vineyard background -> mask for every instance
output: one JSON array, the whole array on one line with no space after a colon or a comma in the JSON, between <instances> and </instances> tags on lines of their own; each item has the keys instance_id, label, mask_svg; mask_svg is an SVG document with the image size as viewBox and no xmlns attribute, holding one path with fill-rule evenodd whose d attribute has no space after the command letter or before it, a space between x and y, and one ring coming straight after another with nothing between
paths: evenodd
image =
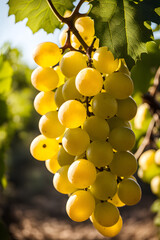
<instances>
[{"instance_id":1,"label":"vineyard background","mask_svg":"<svg viewBox=\"0 0 160 240\"><path fill-rule=\"evenodd\" d=\"M67 197L63 196L54 189L52 185L52 174L47 171L43 162L38 162L32 158L29 152L29 146L33 138L38 135L37 123L40 117L33 108L33 99L37 92L31 85L30 80L30 76L34 66L30 63L24 63L24 58L23 54L20 49L15 48L15 39L13 43L5 43L0 42L0 122L0 177L1 181L0 202L0 239L5 240L9 239L14 240L51 240L68 239L72 240L93 239L106 239L94 229L89 221L82 223L76 223L70 220L67 215L65 209L65 204ZM158 240L158 229L153 222L155 216L150 210L151 205L156 198L151 192L149 185L144 183L136 176L142 188L143 195L141 201L136 206L128 207L124 207L120 209L124 222L124 226L120 234L112 239L119 240ZM141 95L147 91L152 82L159 65L160 61L159 35L155 35L157 40L148 45L148 54L143 53L141 57L141 61L138 61L131 71L133 80L135 85L135 93L134 97L138 104L141 104ZM137 139L137 143L134 151L136 151L142 137L147 129L151 116L149 116L142 130L136 131ZM54 42L58 42L58 31L53 38L49 33L49 37L45 34L40 36L38 42L46 41L52 37ZM7 0L0 3L6 4ZM1 33L3 35L4 27ZM17 35L17 43L19 38ZM3 25L2 20L0 25Z\"/></svg>"}]
</instances>

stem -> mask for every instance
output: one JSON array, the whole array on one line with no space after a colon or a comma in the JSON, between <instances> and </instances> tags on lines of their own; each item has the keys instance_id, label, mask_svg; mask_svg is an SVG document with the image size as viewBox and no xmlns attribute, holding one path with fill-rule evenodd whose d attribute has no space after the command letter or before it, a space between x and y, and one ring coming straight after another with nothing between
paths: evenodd
<instances>
[{"instance_id":1,"label":"stem","mask_svg":"<svg viewBox=\"0 0 160 240\"><path fill-rule=\"evenodd\" d=\"M142 143L134 155L136 155L134 156L138 159L140 156L144 151L146 147L150 142L151 136L152 136L152 132L156 122L160 119L159 118L158 114L155 113L153 116L153 117L150 123L147 131Z\"/></svg>"},{"instance_id":2,"label":"stem","mask_svg":"<svg viewBox=\"0 0 160 240\"><path fill-rule=\"evenodd\" d=\"M54 14L58 19L60 22L64 22L64 20L65 18L59 14L59 13L54 6L51 0L46 0L49 6Z\"/></svg>"},{"instance_id":3,"label":"stem","mask_svg":"<svg viewBox=\"0 0 160 240\"><path fill-rule=\"evenodd\" d=\"M156 93L157 93L160 81L160 67L159 67L156 72L154 80L153 86L150 92L153 97L155 97Z\"/></svg>"},{"instance_id":4,"label":"stem","mask_svg":"<svg viewBox=\"0 0 160 240\"><path fill-rule=\"evenodd\" d=\"M70 17L67 17L65 18L59 14L59 13L54 6L51 0L46 0L49 6L54 14L58 19L59 21L64 23L68 25L69 30L73 32L72 33L76 36L78 40L87 52L88 47L89 47L83 39L76 28L75 28L74 24L77 18L81 16L86 16L86 14L81 14L80 15L79 10L81 6L85 1L86 0L80 0L80 1L73 11ZM67 43L67 40L66 41Z\"/></svg>"}]
</instances>

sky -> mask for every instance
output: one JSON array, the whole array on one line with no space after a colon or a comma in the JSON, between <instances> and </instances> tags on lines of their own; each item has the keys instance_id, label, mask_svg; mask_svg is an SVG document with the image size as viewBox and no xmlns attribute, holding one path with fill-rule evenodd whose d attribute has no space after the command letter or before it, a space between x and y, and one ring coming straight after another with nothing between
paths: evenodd
<instances>
[{"instance_id":1,"label":"sky","mask_svg":"<svg viewBox=\"0 0 160 240\"><path fill-rule=\"evenodd\" d=\"M9 8L7 4L8 0L0 0L0 34L1 32L0 39L0 48L2 47L5 42L10 42L12 48L17 48L21 51L23 56L22 59L23 62L28 64L31 68L35 68L35 64L32 58L32 53L34 49L39 43L47 41L51 41L57 43L55 44L59 44L58 37L60 33L60 30L56 29L54 33L55 34L48 34L42 29L37 32L37 33L33 34L29 27L26 26L27 18L22 21L15 24L15 19L14 15L12 15L8 17L8 12ZM155 33L155 38L160 38L160 31L159 33Z\"/></svg>"}]
</instances>

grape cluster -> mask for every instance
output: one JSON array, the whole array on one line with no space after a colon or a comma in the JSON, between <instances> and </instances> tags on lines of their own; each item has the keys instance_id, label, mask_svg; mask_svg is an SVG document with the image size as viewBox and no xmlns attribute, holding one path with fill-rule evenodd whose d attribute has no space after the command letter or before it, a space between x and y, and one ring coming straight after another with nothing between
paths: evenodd
<instances>
[{"instance_id":1,"label":"grape cluster","mask_svg":"<svg viewBox=\"0 0 160 240\"><path fill-rule=\"evenodd\" d=\"M160 149L157 150L151 149L149 150L148 150L143 153L142 154L139 159L139 163L138 176L145 182L146 182L150 183L151 191L156 195L159 197L160 197Z\"/></svg>"},{"instance_id":2,"label":"grape cluster","mask_svg":"<svg viewBox=\"0 0 160 240\"><path fill-rule=\"evenodd\" d=\"M136 103L131 96L133 92L133 83L128 69L125 63L122 59L114 59L113 55L106 46L95 49L94 46L89 60L87 55L75 50L67 52L63 55L57 45L48 41L37 46L33 55L35 62L40 66L33 71L31 78L32 83L35 88L40 91L34 101L34 106L37 112L42 116L39 122L39 128L41 135L37 136L31 143L30 150L34 158L41 161L45 161L46 167L50 172L54 174L53 181L53 185L58 192L70 195L66 205L66 211L69 217L74 221L81 222L90 218L94 226L99 232L105 236L112 237L119 233L122 227L122 219L120 215L118 207L137 204L141 197L141 190L139 185L133 175L137 168L137 162L133 154L130 152L135 143L135 136L131 128L130 120L135 116L137 109ZM80 34L89 45L93 41L94 35L94 25L93 20L88 17L77 19L75 25ZM72 33L71 41L75 49L83 49L78 40ZM63 45L66 39L66 31L64 31L61 37L61 44Z\"/></svg>"}]
</instances>

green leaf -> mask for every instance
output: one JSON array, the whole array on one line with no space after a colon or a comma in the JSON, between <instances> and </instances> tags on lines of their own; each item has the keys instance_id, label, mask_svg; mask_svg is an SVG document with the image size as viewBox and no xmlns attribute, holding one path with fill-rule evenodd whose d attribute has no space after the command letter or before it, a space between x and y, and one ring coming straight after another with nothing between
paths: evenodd
<instances>
[{"instance_id":1,"label":"green leaf","mask_svg":"<svg viewBox=\"0 0 160 240\"><path fill-rule=\"evenodd\" d=\"M13 70L9 62L8 61L4 61L2 65L0 67L0 94L5 93L7 93L9 91L11 87L12 79Z\"/></svg>"},{"instance_id":2,"label":"green leaf","mask_svg":"<svg viewBox=\"0 0 160 240\"><path fill-rule=\"evenodd\" d=\"M146 52L146 47L145 42L151 41L152 33L150 26L145 23L145 26L143 21L153 21L160 25L160 18L158 14L153 10L160 6L160 0L147 0L135 2L126 0L96 0L92 2L93 6L91 10L90 15L94 18L95 22L96 35L100 38L100 45L106 45L112 51L115 57L120 57L125 59L130 68L131 68L136 60L140 58L141 53Z\"/></svg>"},{"instance_id":3,"label":"green leaf","mask_svg":"<svg viewBox=\"0 0 160 240\"><path fill-rule=\"evenodd\" d=\"M44 29L47 33L52 33L55 29L56 28L60 28L63 26L62 25L58 20L51 10L46 0L25 0L21 1L9 0L8 4L10 8L9 9L9 15L15 14L15 20L16 22L21 21L26 18L28 18L27 25L31 29L33 33L37 32L40 28ZM70 10L73 8L73 4L74 0L52 0L52 2L57 10L62 15L64 14L65 10Z\"/></svg>"}]
</instances>

